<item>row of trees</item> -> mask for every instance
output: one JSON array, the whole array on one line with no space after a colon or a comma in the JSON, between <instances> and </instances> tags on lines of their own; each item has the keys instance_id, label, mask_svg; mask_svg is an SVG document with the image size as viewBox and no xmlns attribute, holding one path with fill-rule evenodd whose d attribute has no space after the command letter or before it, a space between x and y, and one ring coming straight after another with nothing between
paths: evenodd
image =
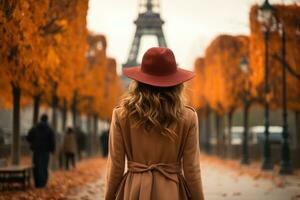
<instances>
[{"instance_id":1,"label":"row of trees","mask_svg":"<svg viewBox=\"0 0 300 200\"><path fill-rule=\"evenodd\" d=\"M122 90L119 78L116 73L116 60L107 57L105 36L89 33L86 27L86 19L88 7L88 0L43 0L39 1L29 0L1 0L0 5L0 99L0 107L13 108L13 135L12 162L18 165L20 152L20 108L32 103L34 108L33 115L33 124L37 123L40 105L51 106L52 110L52 127L57 130L57 111L61 110L63 114L63 129L66 125L68 109L73 112L73 126L77 125L77 116L81 113L85 113L89 118L93 118L96 122L99 117L106 120L110 118L112 108Z\"/></svg>"},{"instance_id":2,"label":"row of trees","mask_svg":"<svg viewBox=\"0 0 300 200\"><path fill-rule=\"evenodd\" d=\"M300 5L275 5L274 7L276 14L277 21L283 24L286 35L286 57L288 74L287 75L287 98L288 108L292 110L300 111L300 33ZM261 91L260 89L264 83L264 64L265 60L264 51L265 53L264 44L264 40L261 27L257 19L257 14L258 6L253 6L250 12L250 27L251 31L250 40L250 50L249 59L252 72L250 79L253 84L253 92L257 97ZM282 101L281 95L282 91L281 84L282 86L282 73L281 69L282 63L280 52L281 46L279 30L276 30L271 32L269 40L269 54L270 76L270 86L269 101L273 107L281 107Z\"/></svg>"},{"instance_id":3,"label":"row of trees","mask_svg":"<svg viewBox=\"0 0 300 200\"><path fill-rule=\"evenodd\" d=\"M196 78L189 83L188 92L190 103L196 108L203 111L202 114L209 121L209 115L211 110L216 111L217 143L221 142L219 125L221 116L227 115L229 131L232 123L232 115L234 111L244 105L249 108L253 103L261 105L267 100L273 109L281 107L282 93L281 63L282 63L280 55L281 41L278 31L272 32L270 38L270 43L269 60L270 70L269 74L270 80L270 89L268 94L264 96L264 63L265 57L264 40L262 30L257 18L257 14L258 6L252 6L250 13L250 26L251 32L250 36L242 36L220 35L213 40L207 48L205 52L205 57L197 58L195 62L195 68ZM287 78L287 95L288 109L294 110L299 117L300 107L300 41L300 7L296 5L276 5L275 8L278 14L277 19L284 23L286 33L286 47L288 71ZM246 74L240 66L242 58L249 60L249 68Z\"/></svg>"},{"instance_id":4,"label":"row of trees","mask_svg":"<svg viewBox=\"0 0 300 200\"><path fill-rule=\"evenodd\" d=\"M189 84L188 91L191 103L196 109L202 110L202 117L206 117L208 124L211 110L215 111L216 115L217 137L217 141L218 147L224 141L220 128L222 116L228 115L228 124L231 128L233 114L235 110L243 105L243 95L245 95L243 86L245 77L240 68L240 61L242 57L248 56L249 38L246 36L239 36L221 35L216 37L207 48L205 52L205 57L196 59L195 68L196 77ZM205 138L209 138L208 134ZM209 128L209 125L205 126ZM208 129L206 132L210 132Z\"/></svg>"}]
</instances>

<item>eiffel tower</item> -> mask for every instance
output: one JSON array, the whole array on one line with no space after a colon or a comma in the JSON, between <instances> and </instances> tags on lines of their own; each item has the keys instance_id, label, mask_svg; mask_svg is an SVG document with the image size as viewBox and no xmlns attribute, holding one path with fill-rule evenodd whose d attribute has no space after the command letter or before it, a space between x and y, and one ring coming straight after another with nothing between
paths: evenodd
<instances>
[{"instance_id":1,"label":"eiffel tower","mask_svg":"<svg viewBox=\"0 0 300 200\"><path fill-rule=\"evenodd\" d=\"M127 61L122 67L138 66L139 64L137 60L139 51L140 49L140 42L142 37L146 35L150 35L158 37L157 38L159 48L160 47L167 47L166 41L164 35L162 28L162 26L164 23L160 16L159 9L159 4L157 0L156 1L152 0L141 0L139 7L139 13L138 18L134 22L136 25L136 29L134 37L129 54Z\"/></svg>"}]
</instances>

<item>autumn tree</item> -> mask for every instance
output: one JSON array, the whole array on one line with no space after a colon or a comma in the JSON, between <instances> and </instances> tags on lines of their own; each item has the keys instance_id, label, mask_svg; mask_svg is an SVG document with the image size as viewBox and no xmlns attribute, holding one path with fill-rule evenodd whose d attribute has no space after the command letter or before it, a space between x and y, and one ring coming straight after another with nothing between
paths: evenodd
<instances>
[{"instance_id":1,"label":"autumn tree","mask_svg":"<svg viewBox=\"0 0 300 200\"><path fill-rule=\"evenodd\" d=\"M20 150L20 121L20 105L21 93L23 86L31 77L35 70L38 70L39 63L41 62L39 48L41 41L38 28L44 23L44 15L48 6L48 0L36 1L31 0L17 1L12 1L4 0L0 2L0 22L1 26L0 35L0 54L1 72L10 84L13 100L13 128L12 151L12 164L19 164Z\"/></svg>"},{"instance_id":2,"label":"autumn tree","mask_svg":"<svg viewBox=\"0 0 300 200\"><path fill-rule=\"evenodd\" d=\"M262 101L267 100L271 108L271 109L282 108L282 64L283 62L281 54L281 39L278 29L270 33L269 42L269 52L268 56L269 60L269 84L268 82L269 91L267 95L259 95L263 94L265 53L263 33L260 25L257 19L258 6L256 5L251 8L250 15L250 28L251 32L250 41L250 63L253 73L251 81L255 87L256 96L261 98ZM300 117L300 55L300 6L295 4L291 5L274 5L275 16L278 22L282 24L285 32L286 40L285 48L286 54L286 90L287 108L295 112L296 125L296 129L298 140L299 142L300 134L300 127L299 125Z\"/></svg>"},{"instance_id":3,"label":"autumn tree","mask_svg":"<svg viewBox=\"0 0 300 200\"><path fill-rule=\"evenodd\" d=\"M275 13L278 22L283 23L286 34L286 51L287 73L287 104L288 108L299 112L300 110L300 56L300 36L299 32L300 28L300 5L274 5ZM251 81L255 89L254 91L258 97L262 98L264 81L264 74L265 52L262 28L257 19L258 6L252 6L250 13L250 28L251 32L250 39L250 67L253 72L252 74ZM277 30L271 32L269 40L269 56L268 54L269 62L269 89L268 100L272 108L281 107L282 101L282 74L281 69L282 65L281 54L281 41L279 31Z\"/></svg>"},{"instance_id":4,"label":"autumn tree","mask_svg":"<svg viewBox=\"0 0 300 200\"><path fill-rule=\"evenodd\" d=\"M33 125L37 122L40 104L52 107L52 127L57 130L56 113L59 107L63 112L63 130L66 125L66 113L70 108L73 112L73 126L77 125L77 115L82 114L87 115L89 119L93 119L95 131L99 118L109 120L111 116L111 112L122 92L121 81L116 72L116 61L106 56L106 41L104 35L87 34L86 19L88 7L88 0L43 0L35 3L31 0L17 1L1 0L0 5L0 62L1 66L0 71L0 105L6 107L13 106L13 137L12 158L14 165L19 163L19 132L20 108L33 101Z\"/></svg>"},{"instance_id":5,"label":"autumn tree","mask_svg":"<svg viewBox=\"0 0 300 200\"><path fill-rule=\"evenodd\" d=\"M224 114L228 114L228 129L231 129L232 114L236 108L242 105L242 101L240 97L243 90L243 77L240 68L240 61L243 56L248 56L248 38L245 36L239 36L221 35L216 37L207 48L205 52L205 72L204 70L205 78L205 98L212 109L216 111L217 142L219 147L221 142L224 143L224 135L221 135L221 118Z\"/></svg>"},{"instance_id":6,"label":"autumn tree","mask_svg":"<svg viewBox=\"0 0 300 200\"><path fill-rule=\"evenodd\" d=\"M78 0L74 11L76 14L73 20L70 21L70 26L68 38L70 42L71 46L67 49L70 54L69 60L73 62L70 63L71 70L68 70L66 75L70 75L70 83L67 85L63 84L59 90L60 91L66 91L65 88L66 86L68 93L60 93L59 96L65 96L66 99L72 98L70 103L73 111L73 125L77 127L77 106L79 99L81 89L84 84L84 73L86 69L87 63L86 57L87 49L87 36L88 34L86 26L86 20L88 4L87 0L82 1ZM66 96L64 95L69 94Z\"/></svg>"},{"instance_id":7,"label":"autumn tree","mask_svg":"<svg viewBox=\"0 0 300 200\"><path fill-rule=\"evenodd\" d=\"M62 61L63 59L62 54L67 55L66 49L68 49L67 43L71 41L67 39L62 39L66 35L65 33L68 29L68 21L72 21L74 10L76 5L76 1L66 0L51 0L44 17L45 19L43 24L39 27L39 31L43 42L40 46L41 57L43 58L43 62L40 68L41 70L37 71L31 78L26 91L28 95L33 98L33 124L37 123L37 119L39 114L39 108L41 100L48 100L48 103L53 105L55 110L57 102L56 92L58 80L61 80L62 69L66 69L66 65L62 66Z\"/></svg>"},{"instance_id":8,"label":"autumn tree","mask_svg":"<svg viewBox=\"0 0 300 200\"><path fill-rule=\"evenodd\" d=\"M186 89L186 93L188 97L189 101L190 104L197 110L198 116L200 121L205 122L205 130L203 134L204 134L205 138L202 142L206 151L206 152L210 152L210 142L211 128L210 130L211 125L210 116L211 110L207 101L205 97L205 83L206 85L205 79L206 81L205 72L205 58L203 57L199 57L195 60L194 65L194 70L195 76L192 80L187 83ZM206 119L203 121L201 120Z\"/></svg>"},{"instance_id":9,"label":"autumn tree","mask_svg":"<svg viewBox=\"0 0 300 200\"><path fill-rule=\"evenodd\" d=\"M204 75L205 69L205 59L202 57L200 57L196 59L194 65L194 69L195 77L190 81L187 84L186 92L189 98L189 102L194 108L199 109L203 108L206 106L205 93L205 73Z\"/></svg>"},{"instance_id":10,"label":"autumn tree","mask_svg":"<svg viewBox=\"0 0 300 200\"><path fill-rule=\"evenodd\" d=\"M238 36L220 35L207 47L205 55L205 69L206 85L205 83L206 98L209 102L212 108L221 114L227 113L233 110L241 104L240 96L242 89L241 85L242 81L242 73L240 69L240 61L242 57L248 55L248 38L245 36Z\"/></svg>"},{"instance_id":11,"label":"autumn tree","mask_svg":"<svg viewBox=\"0 0 300 200\"><path fill-rule=\"evenodd\" d=\"M103 108L100 113L103 118L110 121L112 115L112 111L115 106L116 106L123 91L121 80L119 76L117 74L116 67L117 69L116 60L112 58L108 58L107 70L106 71L104 82L104 101Z\"/></svg>"},{"instance_id":12,"label":"autumn tree","mask_svg":"<svg viewBox=\"0 0 300 200\"><path fill-rule=\"evenodd\" d=\"M111 112L113 108L117 103L117 99L120 95L121 91L121 86L119 78L116 73L116 64L115 60L107 57L106 52L106 40L104 36L91 33L90 32L87 38L88 46L88 50L86 55L87 61L87 65L82 72L83 79L82 83L78 89L80 95L78 97L78 108L79 112L85 114L87 117L90 149L89 153L95 152L95 145L98 120L99 118L103 120L109 120L111 116Z\"/></svg>"},{"instance_id":13,"label":"autumn tree","mask_svg":"<svg viewBox=\"0 0 300 200\"><path fill-rule=\"evenodd\" d=\"M91 89L90 94L93 94L95 100L93 110L98 114L101 119L109 120L111 117L113 107L117 104L119 98L122 93L122 87L120 78L117 74L116 69L116 60L112 58L107 57L106 52L106 41L104 35L96 35L90 34L89 39L90 49L88 52L88 58L90 71L92 72L93 77L89 77L91 81L85 83L89 83L93 80L94 84L90 84L89 88ZM85 89L85 93L89 90Z\"/></svg>"}]
</instances>

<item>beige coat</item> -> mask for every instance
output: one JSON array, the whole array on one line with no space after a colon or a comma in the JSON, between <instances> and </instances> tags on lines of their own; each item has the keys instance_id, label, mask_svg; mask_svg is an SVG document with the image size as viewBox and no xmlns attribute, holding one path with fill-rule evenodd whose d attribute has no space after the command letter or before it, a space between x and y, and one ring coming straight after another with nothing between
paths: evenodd
<instances>
[{"instance_id":1,"label":"beige coat","mask_svg":"<svg viewBox=\"0 0 300 200\"><path fill-rule=\"evenodd\" d=\"M64 153L73 153L75 154L77 149L76 138L75 134L74 133L70 134L66 133L64 137L62 149Z\"/></svg>"},{"instance_id":2,"label":"beige coat","mask_svg":"<svg viewBox=\"0 0 300 200\"><path fill-rule=\"evenodd\" d=\"M196 112L191 108L186 106L181 122L177 128L178 137L175 142L153 131L145 132L141 128L133 127L130 123L128 119L120 116L120 107L114 108L109 137L109 155L107 169L107 182L105 200L185 200L189 199L196 200L204 200L203 196L199 156L198 124ZM125 162L127 169L125 173ZM126 156L127 162L125 160Z\"/></svg>"}]
</instances>

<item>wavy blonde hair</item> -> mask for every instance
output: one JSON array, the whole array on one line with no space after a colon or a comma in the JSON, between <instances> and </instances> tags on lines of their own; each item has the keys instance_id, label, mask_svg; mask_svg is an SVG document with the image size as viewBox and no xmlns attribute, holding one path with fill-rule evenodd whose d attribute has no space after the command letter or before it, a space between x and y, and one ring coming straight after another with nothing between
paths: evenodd
<instances>
[{"instance_id":1,"label":"wavy blonde hair","mask_svg":"<svg viewBox=\"0 0 300 200\"><path fill-rule=\"evenodd\" d=\"M184 85L180 84L172 87L158 87L152 86L136 81L132 81L129 87L128 91L124 96L121 102L122 113L121 114L128 117L133 122L135 126L141 127L148 131L153 129L158 131L161 134L168 137L172 140L176 139L177 136L175 132L176 124L180 121L180 117L183 112L184 104L183 91Z\"/></svg>"}]
</instances>

